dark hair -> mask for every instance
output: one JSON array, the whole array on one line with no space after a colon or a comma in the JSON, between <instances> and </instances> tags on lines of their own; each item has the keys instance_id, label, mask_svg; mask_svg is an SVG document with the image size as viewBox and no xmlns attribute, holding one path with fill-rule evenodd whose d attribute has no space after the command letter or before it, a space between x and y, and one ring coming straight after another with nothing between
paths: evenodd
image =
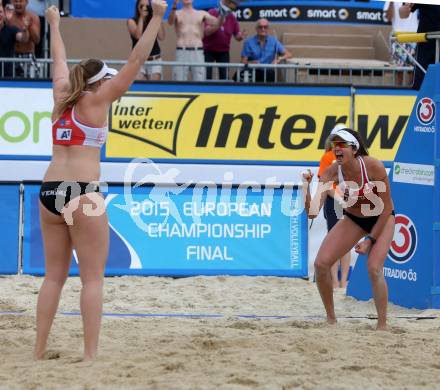
<instances>
[{"instance_id":1,"label":"dark hair","mask_svg":"<svg viewBox=\"0 0 440 390\"><path fill-rule=\"evenodd\" d=\"M95 59L88 59L82 61L78 64L74 65L70 71L69 76L69 81L70 83L69 90L66 97L61 101L60 111L63 112L67 107L71 107L75 105L83 92L88 86L87 80L92 77L99 73L99 71L103 68L104 64L103 60Z\"/></svg>"},{"instance_id":2,"label":"dark hair","mask_svg":"<svg viewBox=\"0 0 440 390\"><path fill-rule=\"evenodd\" d=\"M151 5L150 0L147 0L147 10L148 14L144 21L143 29L145 32L145 30L153 15L153 10ZM139 6L141 0L137 0L136 2L135 9L135 13L133 18L135 21L137 23L140 17Z\"/></svg>"},{"instance_id":3,"label":"dark hair","mask_svg":"<svg viewBox=\"0 0 440 390\"><path fill-rule=\"evenodd\" d=\"M368 156L369 154L368 150L365 144L365 142L358 132L348 128L343 129L348 132L354 136L356 138L360 145L358 150L356 151L355 156L355 157L362 156Z\"/></svg>"}]
</instances>

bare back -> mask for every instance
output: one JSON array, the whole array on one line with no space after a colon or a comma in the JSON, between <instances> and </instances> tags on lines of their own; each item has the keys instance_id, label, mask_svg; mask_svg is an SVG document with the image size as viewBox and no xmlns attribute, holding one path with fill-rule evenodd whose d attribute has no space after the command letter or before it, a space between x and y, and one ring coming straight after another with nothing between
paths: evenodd
<instances>
[{"instance_id":1,"label":"bare back","mask_svg":"<svg viewBox=\"0 0 440 390\"><path fill-rule=\"evenodd\" d=\"M51 162L44 178L44 181L74 181L89 182L99 180L100 174L100 148L89 146L75 145L69 146L57 145L53 145L53 153ZM104 127L107 123L108 105L98 101L93 92L86 92L79 100L75 106L75 118L80 122L92 127ZM52 122L55 122L61 114L60 110L55 106L52 116Z\"/></svg>"},{"instance_id":2,"label":"bare back","mask_svg":"<svg viewBox=\"0 0 440 390\"><path fill-rule=\"evenodd\" d=\"M183 9L176 12L176 21L175 23L177 39L177 47L202 47L203 45L202 40L204 32L204 27L203 23L206 17L207 13L206 11L197 10L191 9Z\"/></svg>"}]
</instances>

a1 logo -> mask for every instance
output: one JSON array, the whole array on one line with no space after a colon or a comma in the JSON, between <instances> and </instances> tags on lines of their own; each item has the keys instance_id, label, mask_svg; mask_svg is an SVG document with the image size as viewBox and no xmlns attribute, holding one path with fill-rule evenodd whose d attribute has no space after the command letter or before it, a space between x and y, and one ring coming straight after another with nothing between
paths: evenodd
<instances>
[{"instance_id":1,"label":"a1 logo","mask_svg":"<svg viewBox=\"0 0 440 390\"><path fill-rule=\"evenodd\" d=\"M72 130L67 128L57 128L57 138L55 138L59 141L69 141L71 140L71 136Z\"/></svg>"}]
</instances>

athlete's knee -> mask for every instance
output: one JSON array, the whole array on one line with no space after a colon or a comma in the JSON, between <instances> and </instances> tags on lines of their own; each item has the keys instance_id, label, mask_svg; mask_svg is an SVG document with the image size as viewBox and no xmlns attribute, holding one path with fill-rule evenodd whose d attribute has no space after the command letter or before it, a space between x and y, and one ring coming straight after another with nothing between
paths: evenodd
<instances>
[{"instance_id":1,"label":"athlete's knee","mask_svg":"<svg viewBox=\"0 0 440 390\"><path fill-rule=\"evenodd\" d=\"M314 264L316 272L325 272L330 271L331 267L331 263L328 258L327 260L325 257L317 257Z\"/></svg>"},{"instance_id":2,"label":"athlete's knee","mask_svg":"<svg viewBox=\"0 0 440 390\"><path fill-rule=\"evenodd\" d=\"M61 289L64 285L67 279L67 275L55 275L47 274L44 280L45 284L50 285L57 288Z\"/></svg>"},{"instance_id":3,"label":"athlete's knee","mask_svg":"<svg viewBox=\"0 0 440 390\"><path fill-rule=\"evenodd\" d=\"M370 264L368 264L368 273L369 277L372 282L378 281L379 279L383 278L383 267L381 266Z\"/></svg>"},{"instance_id":4,"label":"athlete's knee","mask_svg":"<svg viewBox=\"0 0 440 390\"><path fill-rule=\"evenodd\" d=\"M102 286L104 281L104 277L103 273L101 274L94 273L91 275L80 275L81 283L83 287L88 286Z\"/></svg>"}]
</instances>

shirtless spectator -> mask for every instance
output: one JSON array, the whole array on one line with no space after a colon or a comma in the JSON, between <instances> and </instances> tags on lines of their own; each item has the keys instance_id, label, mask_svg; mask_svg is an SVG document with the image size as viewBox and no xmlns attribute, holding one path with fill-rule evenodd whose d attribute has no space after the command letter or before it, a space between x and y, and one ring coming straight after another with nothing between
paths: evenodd
<instances>
[{"instance_id":1,"label":"shirtless spectator","mask_svg":"<svg viewBox=\"0 0 440 390\"><path fill-rule=\"evenodd\" d=\"M15 56L21 58L28 58L35 59L35 48L40 40L40 21L38 16L32 12L26 9L29 0L12 0L12 4L15 8L9 23L10 26L14 26L23 31L28 31L29 35L29 40L26 42L17 42L15 45ZM18 76L29 77L34 77L37 70L35 62L34 64L28 63L22 63L16 70Z\"/></svg>"},{"instance_id":2,"label":"shirtless spectator","mask_svg":"<svg viewBox=\"0 0 440 390\"><path fill-rule=\"evenodd\" d=\"M0 2L0 57L9 58L14 56L14 47L16 42L26 42L29 38L29 34L27 30L21 31L16 27L5 24L7 20L5 10ZM5 77L12 77L12 63L0 63L0 78Z\"/></svg>"},{"instance_id":3,"label":"shirtless spectator","mask_svg":"<svg viewBox=\"0 0 440 390\"><path fill-rule=\"evenodd\" d=\"M34 13L38 16L40 23L40 40L38 44L36 44L35 51L35 58L45 58L44 47L44 41L46 33L45 11L46 9L46 0L28 0L27 10Z\"/></svg>"},{"instance_id":4,"label":"shirtless spectator","mask_svg":"<svg viewBox=\"0 0 440 390\"><path fill-rule=\"evenodd\" d=\"M204 57L203 46L204 24L211 24L213 30L217 29L223 24L225 13L217 18L211 15L207 11L201 10L197 10L193 8L193 0L182 0L182 9L177 10L178 0L174 0L168 19L168 23L175 26L177 42L176 55L176 62L199 64L205 63ZM184 81L188 79L188 73L191 69L192 80L197 81L204 81L206 77L206 70L204 66L176 66L173 70L173 79L179 81Z\"/></svg>"}]
</instances>

